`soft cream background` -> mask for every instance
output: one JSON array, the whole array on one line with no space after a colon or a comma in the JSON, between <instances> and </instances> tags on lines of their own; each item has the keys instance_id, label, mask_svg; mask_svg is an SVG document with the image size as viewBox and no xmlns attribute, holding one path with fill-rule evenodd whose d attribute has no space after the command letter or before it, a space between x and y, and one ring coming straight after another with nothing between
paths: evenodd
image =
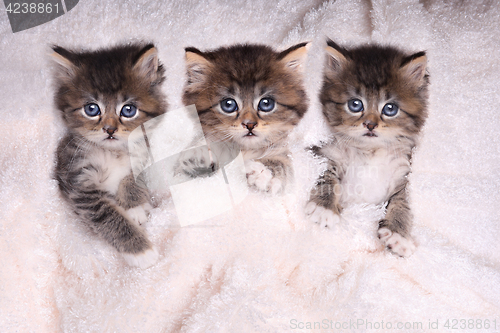
<instances>
[{"instance_id":1,"label":"soft cream background","mask_svg":"<svg viewBox=\"0 0 500 333\"><path fill-rule=\"evenodd\" d=\"M439 320L441 332L446 318L496 319L500 330L500 240L499 196L500 166L498 125L500 121L500 5L494 1L373 0L303 1L110 1L82 0L73 10L56 20L13 35L3 8L0 17L0 332L274 332L311 330L292 329L291 320L299 322L330 320L344 322L360 319L375 322L422 322L425 332L429 321ZM53 107L49 56L51 43L73 48L95 48L135 40L154 40L167 71L165 90L172 108L179 107L184 79L183 47L194 46L203 49L242 42L266 43L281 49L305 40L313 43L306 68L306 84L311 100L311 108L294 135L294 162L297 173L297 188L281 199L251 194L245 204L199 227L175 229L175 208L168 198L153 214L147 230L160 251L160 262L146 271L128 267L112 248L86 232L58 197L57 186L51 177L54 150L64 130ZM320 85L325 35L346 46L373 41L401 46L411 51L427 50L431 77L430 114L420 147L415 151L410 195L415 216L414 236L419 245L411 259L399 259L382 250L375 236L375 222L381 215L381 207L352 207L346 210L344 227L324 233L304 221L301 213L307 194L320 166L302 151L302 147L326 137L316 95Z\"/></svg>"}]
</instances>

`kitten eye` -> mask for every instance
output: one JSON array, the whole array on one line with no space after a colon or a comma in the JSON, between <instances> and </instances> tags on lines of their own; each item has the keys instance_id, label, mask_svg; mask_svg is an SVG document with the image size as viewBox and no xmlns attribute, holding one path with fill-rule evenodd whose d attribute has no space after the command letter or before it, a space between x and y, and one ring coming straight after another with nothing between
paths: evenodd
<instances>
[{"instance_id":1,"label":"kitten eye","mask_svg":"<svg viewBox=\"0 0 500 333\"><path fill-rule=\"evenodd\" d=\"M120 115L121 116L128 118L130 118L134 117L137 113L137 107L133 105L127 104L128 105L124 105L121 110Z\"/></svg>"},{"instance_id":2,"label":"kitten eye","mask_svg":"<svg viewBox=\"0 0 500 333\"><path fill-rule=\"evenodd\" d=\"M275 102L274 99L270 98L263 98L259 101L258 106L258 110L266 112L269 112L273 110L275 106Z\"/></svg>"},{"instance_id":3,"label":"kitten eye","mask_svg":"<svg viewBox=\"0 0 500 333\"><path fill-rule=\"evenodd\" d=\"M223 111L227 113L231 113L238 110L238 106L235 100L230 98L226 98L228 99L225 99L220 102L220 106Z\"/></svg>"},{"instance_id":4,"label":"kitten eye","mask_svg":"<svg viewBox=\"0 0 500 333\"><path fill-rule=\"evenodd\" d=\"M364 109L362 101L358 99L352 99L348 101L348 107L350 111L355 113L363 111Z\"/></svg>"},{"instance_id":5,"label":"kitten eye","mask_svg":"<svg viewBox=\"0 0 500 333\"><path fill-rule=\"evenodd\" d=\"M100 114L100 109L98 105L94 103L91 103L84 106L84 112L90 117L94 117Z\"/></svg>"},{"instance_id":6,"label":"kitten eye","mask_svg":"<svg viewBox=\"0 0 500 333\"><path fill-rule=\"evenodd\" d=\"M392 103L388 103L386 104L385 104L382 110L382 114L391 117L395 116L398 112L399 111L399 107L396 104Z\"/></svg>"}]
</instances>

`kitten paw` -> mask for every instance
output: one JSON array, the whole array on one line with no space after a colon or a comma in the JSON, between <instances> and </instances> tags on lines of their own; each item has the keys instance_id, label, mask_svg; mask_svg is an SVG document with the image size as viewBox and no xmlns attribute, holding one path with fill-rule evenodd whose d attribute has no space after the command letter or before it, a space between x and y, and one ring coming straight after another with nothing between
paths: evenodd
<instances>
[{"instance_id":1,"label":"kitten paw","mask_svg":"<svg viewBox=\"0 0 500 333\"><path fill-rule=\"evenodd\" d=\"M148 218L148 213L152 208L152 206L148 203L147 203L128 209L126 212L130 219L139 225L143 225L142 224L147 222Z\"/></svg>"},{"instance_id":2,"label":"kitten paw","mask_svg":"<svg viewBox=\"0 0 500 333\"><path fill-rule=\"evenodd\" d=\"M332 228L340 222L340 216L336 214L331 210L321 206L318 206L315 202L311 201L306 205L305 212L308 219L312 222L319 224L323 228Z\"/></svg>"},{"instance_id":3,"label":"kitten paw","mask_svg":"<svg viewBox=\"0 0 500 333\"><path fill-rule=\"evenodd\" d=\"M196 148L183 152L179 160L179 164L178 171L184 173L192 178L201 177L209 177L214 173L215 169L215 165L210 159L210 155L206 146Z\"/></svg>"},{"instance_id":4,"label":"kitten paw","mask_svg":"<svg viewBox=\"0 0 500 333\"><path fill-rule=\"evenodd\" d=\"M140 267L138 268L144 269L148 268L154 265L158 260L159 255L155 247L146 250L140 253L135 254L127 253L122 253L125 260L129 266Z\"/></svg>"},{"instance_id":5,"label":"kitten paw","mask_svg":"<svg viewBox=\"0 0 500 333\"><path fill-rule=\"evenodd\" d=\"M198 147L187 151L182 152L179 158L178 164L175 171L176 174L184 174L192 178L201 177L207 177L212 175L215 170L215 166L210 157L208 150L206 146L202 147Z\"/></svg>"},{"instance_id":6,"label":"kitten paw","mask_svg":"<svg viewBox=\"0 0 500 333\"><path fill-rule=\"evenodd\" d=\"M378 231L379 238L390 251L402 257L407 257L411 256L414 252L416 248L412 240L404 237L397 233L393 233L392 231L387 228L380 228Z\"/></svg>"},{"instance_id":7,"label":"kitten paw","mask_svg":"<svg viewBox=\"0 0 500 333\"><path fill-rule=\"evenodd\" d=\"M267 191L273 194L277 193L281 190L282 186L281 180L273 177L272 173L263 163L256 161L249 161L245 163L247 175L247 180L249 185L255 187L261 191Z\"/></svg>"}]
</instances>

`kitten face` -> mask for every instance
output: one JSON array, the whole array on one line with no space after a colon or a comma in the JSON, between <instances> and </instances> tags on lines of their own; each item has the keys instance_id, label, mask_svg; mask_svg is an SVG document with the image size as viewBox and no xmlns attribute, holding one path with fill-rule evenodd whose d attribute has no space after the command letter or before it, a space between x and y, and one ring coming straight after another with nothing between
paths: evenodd
<instances>
[{"instance_id":1,"label":"kitten face","mask_svg":"<svg viewBox=\"0 0 500 333\"><path fill-rule=\"evenodd\" d=\"M157 52L153 45L149 44L145 46L141 45L120 46L109 49L90 52L75 52L66 50L60 47L54 47L54 58L58 64L56 75L56 81L57 89L55 101L58 108L62 113L64 121L70 130L79 134L89 141L107 149L127 150L127 138L131 131L146 121L165 112L166 104L160 89L164 71L158 61Z\"/></svg>"},{"instance_id":2,"label":"kitten face","mask_svg":"<svg viewBox=\"0 0 500 333\"><path fill-rule=\"evenodd\" d=\"M323 88L320 96L323 107L323 111L329 125L335 133L344 138L369 147L386 146L408 138L413 142L424 123L427 115L426 109L428 78L426 74L426 57L424 52L417 53L409 56L392 47L365 46L349 50L344 49L329 40L327 48L327 62L325 71Z\"/></svg>"},{"instance_id":3,"label":"kitten face","mask_svg":"<svg viewBox=\"0 0 500 333\"><path fill-rule=\"evenodd\" d=\"M278 54L267 46L257 45L238 45L230 47L223 47L211 52L202 52L194 48L186 48L186 58L188 74L188 81L185 88L183 99L185 105L195 104L207 139L214 141L225 141L230 140L237 143L244 149L256 149L270 146L286 138L289 132L298 122L306 111L308 101L302 85L302 69L306 54L306 44L300 44Z\"/></svg>"}]
</instances>

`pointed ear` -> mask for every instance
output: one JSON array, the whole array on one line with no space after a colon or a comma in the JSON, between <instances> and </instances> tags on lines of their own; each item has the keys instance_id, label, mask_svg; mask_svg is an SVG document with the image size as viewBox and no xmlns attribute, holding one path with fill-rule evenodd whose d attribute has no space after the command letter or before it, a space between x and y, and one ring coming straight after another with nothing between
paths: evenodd
<instances>
[{"instance_id":1,"label":"pointed ear","mask_svg":"<svg viewBox=\"0 0 500 333\"><path fill-rule=\"evenodd\" d=\"M157 81L158 77L159 66L158 53L157 49L155 48L153 44L149 44L140 51L137 59L134 64L133 70L143 77L147 79L152 82Z\"/></svg>"},{"instance_id":2,"label":"pointed ear","mask_svg":"<svg viewBox=\"0 0 500 333\"><path fill-rule=\"evenodd\" d=\"M77 65L73 62L72 57L73 59L73 53L59 46L53 46L52 48L54 52L51 55L52 60L54 60L58 67L57 75L62 79L68 79L72 78L75 72Z\"/></svg>"},{"instance_id":3,"label":"pointed ear","mask_svg":"<svg viewBox=\"0 0 500 333\"><path fill-rule=\"evenodd\" d=\"M327 72L332 73L337 73L347 64L348 60L344 54L347 51L329 39L327 42L327 46L325 50L327 54L326 60Z\"/></svg>"},{"instance_id":4,"label":"pointed ear","mask_svg":"<svg viewBox=\"0 0 500 333\"><path fill-rule=\"evenodd\" d=\"M307 42L305 43L301 43L293 46L284 51L279 54L278 59L288 68L300 73L303 73L307 57L307 53L310 47L311 43Z\"/></svg>"},{"instance_id":5,"label":"pointed ear","mask_svg":"<svg viewBox=\"0 0 500 333\"><path fill-rule=\"evenodd\" d=\"M192 47L185 48L185 59L187 71L188 81L187 85L203 82L210 67L210 62L204 56L202 52L197 49Z\"/></svg>"},{"instance_id":6,"label":"pointed ear","mask_svg":"<svg viewBox=\"0 0 500 333\"><path fill-rule=\"evenodd\" d=\"M418 86L422 86L425 82L424 77L425 79L427 63L427 58L425 52L419 52L406 58L403 62L400 70L403 76Z\"/></svg>"}]
</instances>

